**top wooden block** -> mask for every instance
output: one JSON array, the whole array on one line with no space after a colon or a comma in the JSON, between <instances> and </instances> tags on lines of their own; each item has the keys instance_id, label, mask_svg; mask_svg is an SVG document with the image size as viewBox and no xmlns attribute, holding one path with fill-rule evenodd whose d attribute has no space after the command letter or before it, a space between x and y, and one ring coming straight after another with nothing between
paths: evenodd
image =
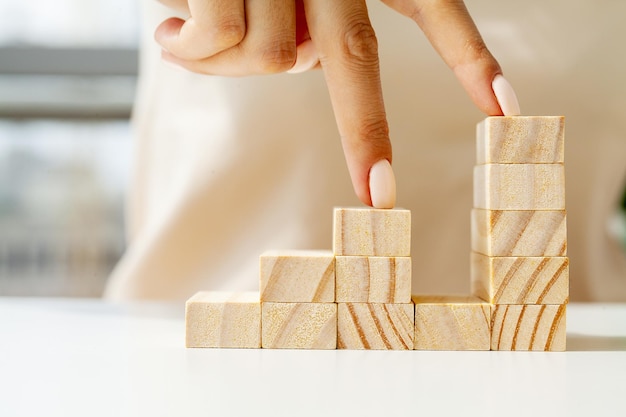
<instances>
[{"instance_id":1,"label":"top wooden block","mask_svg":"<svg viewBox=\"0 0 626 417\"><path fill-rule=\"evenodd\" d=\"M260 296L262 302L314 302L318 303L335 301L335 259L333 253L329 250L284 250L282 251L267 251L260 256Z\"/></svg>"},{"instance_id":2,"label":"top wooden block","mask_svg":"<svg viewBox=\"0 0 626 417\"><path fill-rule=\"evenodd\" d=\"M477 156L477 164L486 164L490 163L509 164L564 163L564 116L512 116L510 117L488 117L477 125L477 140L476 144Z\"/></svg>"},{"instance_id":3,"label":"top wooden block","mask_svg":"<svg viewBox=\"0 0 626 417\"><path fill-rule=\"evenodd\" d=\"M411 218L410 210L400 209L346 208L334 208L334 223L333 250L335 255L348 256L380 256L393 257L410 256Z\"/></svg>"}]
</instances>

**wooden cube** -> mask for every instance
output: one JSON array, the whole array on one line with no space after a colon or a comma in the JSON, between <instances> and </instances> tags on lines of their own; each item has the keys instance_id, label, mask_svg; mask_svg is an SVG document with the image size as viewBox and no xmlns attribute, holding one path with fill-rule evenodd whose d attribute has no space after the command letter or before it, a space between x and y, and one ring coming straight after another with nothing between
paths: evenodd
<instances>
[{"instance_id":1,"label":"wooden cube","mask_svg":"<svg viewBox=\"0 0 626 417\"><path fill-rule=\"evenodd\" d=\"M346 303L338 303L338 330L337 343L339 349L366 349L389 350L411 350L413 346L414 326L414 308L412 303L404 304Z\"/></svg>"},{"instance_id":2,"label":"wooden cube","mask_svg":"<svg viewBox=\"0 0 626 417\"><path fill-rule=\"evenodd\" d=\"M411 214L409 210L397 209L347 208L334 208L334 225L333 250L335 255L350 256L370 256L403 257L410 256L411 220Z\"/></svg>"},{"instance_id":3,"label":"wooden cube","mask_svg":"<svg viewBox=\"0 0 626 417\"><path fill-rule=\"evenodd\" d=\"M411 303L411 257L376 257L354 256L336 256L336 302L399 303Z\"/></svg>"},{"instance_id":4,"label":"wooden cube","mask_svg":"<svg viewBox=\"0 0 626 417\"><path fill-rule=\"evenodd\" d=\"M471 285L473 294L493 304L564 304L568 302L569 296L569 259L565 257L491 257L476 253L471 253Z\"/></svg>"},{"instance_id":5,"label":"wooden cube","mask_svg":"<svg viewBox=\"0 0 626 417\"><path fill-rule=\"evenodd\" d=\"M566 347L566 305L495 305L492 314L492 325L491 350L549 351L564 351Z\"/></svg>"},{"instance_id":6,"label":"wooden cube","mask_svg":"<svg viewBox=\"0 0 626 417\"><path fill-rule=\"evenodd\" d=\"M471 243L473 251L491 256L565 256L567 252L566 210L552 211L509 211L473 209L471 220Z\"/></svg>"},{"instance_id":7,"label":"wooden cube","mask_svg":"<svg viewBox=\"0 0 626 417\"><path fill-rule=\"evenodd\" d=\"M260 291L261 301L282 302L335 302L335 262L333 253L329 251L312 251L290 250L288 251L268 251L260 256Z\"/></svg>"},{"instance_id":8,"label":"wooden cube","mask_svg":"<svg viewBox=\"0 0 626 417\"><path fill-rule=\"evenodd\" d=\"M499 163L543 164L564 163L564 116L512 116L510 117L488 117L477 125L477 136L476 147L478 164Z\"/></svg>"},{"instance_id":9,"label":"wooden cube","mask_svg":"<svg viewBox=\"0 0 626 417\"><path fill-rule=\"evenodd\" d=\"M186 304L186 347L239 348L261 348L261 306L258 292L243 292L239 293L225 292L199 292L190 298Z\"/></svg>"},{"instance_id":10,"label":"wooden cube","mask_svg":"<svg viewBox=\"0 0 626 417\"><path fill-rule=\"evenodd\" d=\"M337 303L285 303L263 302L262 307L262 348L297 349L336 349L337 341Z\"/></svg>"},{"instance_id":11,"label":"wooden cube","mask_svg":"<svg viewBox=\"0 0 626 417\"><path fill-rule=\"evenodd\" d=\"M560 164L489 164L474 166L474 207L478 208L498 210L561 210L565 208L564 165Z\"/></svg>"},{"instance_id":12,"label":"wooden cube","mask_svg":"<svg viewBox=\"0 0 626 417\"><path fill-rule=\"evenodd\" d=\"M455 351L468 350L490 350L490 339L491 305L475 297L467 296L412 296L415 304L415 327L414 350L451 350Z\"/></svg>"}]
</instances>

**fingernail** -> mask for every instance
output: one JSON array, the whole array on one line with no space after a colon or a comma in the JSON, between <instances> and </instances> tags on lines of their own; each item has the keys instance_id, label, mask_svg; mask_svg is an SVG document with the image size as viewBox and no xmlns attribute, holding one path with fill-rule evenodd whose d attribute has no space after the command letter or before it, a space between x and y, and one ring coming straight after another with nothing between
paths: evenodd
<instances>
[{"instance_id":1,"label":"fingernail","mask_svg":"<svg viewBox=\"0 0 626 417\"><path fill-rule=\"evenodd\" d=\"M492 88L502 111L504 116L515 116L521 114L519 104L515 92L510 84L502 75L497 74L492 83Z\"/></svg>"},{"instance_id":2,"label":"fingernail","mask_svg":"<svg viewBox=\"0 0 626 417\"><path fill-rule=\"evenodd\" d=\"M316 50L311 40L306 40L297 46L296 55L297 53L296 61L294 65L287 73L294 74L305 72L315 67L319 61L319 58Z\"/></svg>"},{"instance_id":3,"label":"fingernail","mask_svg":"<svg viewBox=\"0 0 626 417\"><path fill-rule=\"evenodd\" d=\"M370 169L369 178L370 196L373 208L390 209L395 206L396 198L396 185L394 173L391 165L388 160L382 159L374 164Z\"/></svg>"}]
</instances>

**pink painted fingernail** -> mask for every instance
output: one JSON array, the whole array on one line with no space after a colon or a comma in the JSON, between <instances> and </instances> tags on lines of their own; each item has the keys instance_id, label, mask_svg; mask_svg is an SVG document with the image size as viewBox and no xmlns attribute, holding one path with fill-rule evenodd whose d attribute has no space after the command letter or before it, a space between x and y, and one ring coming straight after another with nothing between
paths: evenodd
<instances>
[{"instance_id":1,"label":"pink painted fingernail","mask_svg":"<svg viewBox=\"0 0 626 417\"><path fill-rule=\"evenodd\" d=\"M511 85L502 75L499 74L494 77L492 84L492 88L502 111L504 116L515 116L521 114L519 105L516 94Z\"/></svg>"},{"instance_id":2,"label":"pink painted fingernail","mask_svg":"<svg viewBox=\"0 0 626 417\"><path fill-rule=\"evenodd\" d=\"M319 62L319 58L313 42L310 39L303 42L297 46L297 56L296 61L294 65L287 73L294 74L305 72L315 67Z\"/></svg>"},{"instance_id":3,"label":"pink painted fingernail","mask_svg":"<svg viewBox=\"0 0 626 417\"><path fill-rule=\"evenodd\" d=\"M388 160L382 159L374 164L370 169L369 178L370 196L373 208L390 209L395 206L396 198L396 187L395 176L391 165Z\"/></svg>"}]
</instances>

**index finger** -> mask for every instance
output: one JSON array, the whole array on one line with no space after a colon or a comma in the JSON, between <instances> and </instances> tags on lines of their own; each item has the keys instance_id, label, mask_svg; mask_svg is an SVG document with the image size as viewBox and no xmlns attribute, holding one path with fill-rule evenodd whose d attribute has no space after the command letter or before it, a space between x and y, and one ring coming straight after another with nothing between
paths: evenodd
<instances>
[{"instance_id":1,"label":"index finger","mask_svg":"<svg viewBox=\"0 0 626 417\"><path fill-rule=\"evenodd\" d=\"M381 0L397 11L415 21L420 27L438 53L452 70L478 108L488 115L510 115L519 114L519 106L511 86L501 76L502 71L498 63L486 46L463 1L464 0ZM503 93L505 97L498 97L499 92Z\"/></svg>"},{"instance_id":2,"label":"index finger","mask_svg":"<svg viewBox=\"0 0 626 417\"><path fill-rule=\"evenodd\" d=\"M381 88L377 40L369 19L365 0L343 1L327 1L305 0L305 13L311 38L319 55L319 59L324 72L348 167L356 194L363 203L382 208L392 208L395 203L395 181L389 164L377 164L387 167L381 170L376 169L371 173L375 176L383 175L382 181L377 178L370 178L371 168L378 162L385 160L391 162L392 154L388 127ZM376 186L371 188L370 183Z\"/></svg>"}]
</instances>

